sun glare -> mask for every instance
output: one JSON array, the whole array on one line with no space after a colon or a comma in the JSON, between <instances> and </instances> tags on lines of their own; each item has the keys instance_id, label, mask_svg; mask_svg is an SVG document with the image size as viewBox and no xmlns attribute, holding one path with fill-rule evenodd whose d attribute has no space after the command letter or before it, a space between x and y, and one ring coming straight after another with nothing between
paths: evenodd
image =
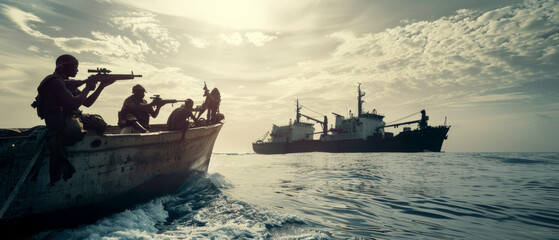
<instances>
[{"instance_id":1,"label":"sun glare","mask_svg":"<svg viewBox=\"0 0 559 240\"><path fill-rule=\"evenodd\" d=\"M262 28L266 25L265 13L264 15L265 10L261 1L255 0L229 1L209 0L196 2L200 4L195 5L197 13L195 13L200 18L217 25L239 29L256 28Z\"/></svg>"},{"instance_id":2,"label":"sun glare","mask_svg":"<svg viewBox=\"0 0 559 240\"><path fill-rule=\"evenodd\" d=\"M267 7L267 1L261 0L192 0L188 1L180 0L157 1L157 2L145 0L136 0L132 1L127 1L129 4L157 12L190 18L211 23L222 27L226 27L238 29L261 29L267 27L266 13L268 9Z\"/></svg>"}]
</instances>

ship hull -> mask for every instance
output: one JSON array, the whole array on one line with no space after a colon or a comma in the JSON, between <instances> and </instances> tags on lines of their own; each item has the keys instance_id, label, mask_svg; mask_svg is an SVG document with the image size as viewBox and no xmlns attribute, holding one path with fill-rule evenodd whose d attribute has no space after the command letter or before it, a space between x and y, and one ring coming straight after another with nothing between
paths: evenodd
<instances>
[{"instance_id":1,"label":"ship hull","mask_svg":"<svg viewBox=\"0 0 559 240\"><path fill-rule=\"evenodd\" d=\"M33 158L35 139L31 138L2 139L2 154L0 158L0 206L8 205L7 209L0 220L0 229L14 232L25 228L26 232L70 226L95 220L109 213L125 209L133 204L145 201L155 196L172 193L182 186L186 180L194 174L207 172L214 144L222 124L207 126L189 129L186 133L179 131L164 131L139 134L105 134L101 136L89 132L83 140L67 148L69 160L77 170L71 179L58 181L54 185L50 184L48 151L44 151L38 158L35 164L38 169L35 173L31 172L17 191L13 201L8 201L9 196L13 194L16 185Z\"/></svg>"},{"instance_id":2,"label":"ship hull","mask_svg":"<svg viewBox=\"0 0 559 240\"><path fill-rule=\"evenodd\" d=\"M336 152L340 153L347 152L422 152L426 151L435 152L440 152L442 147L443 142L447 137L449 127L444 126L440 127L429 127L425 129L403 132L393 137L383 137L382 135L370 136L365 140L361 139L335 140L330 141L312 140L305 140L289 142L267 142L253 143L253 150L259 154L278 154L308 152Z\"/></svg>"}]
</instances>

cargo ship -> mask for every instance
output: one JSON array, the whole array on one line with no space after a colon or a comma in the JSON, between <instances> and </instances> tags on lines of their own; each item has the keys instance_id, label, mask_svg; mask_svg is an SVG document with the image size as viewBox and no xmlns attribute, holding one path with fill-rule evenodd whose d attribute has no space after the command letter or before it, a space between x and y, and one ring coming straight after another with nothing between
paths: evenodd
<instances>
[{"instance_id":1,"label":"cargo ship","mask_svg":"<svg viewBox=\"0 0 559 240\"><path fill-rule=\"evenodd\" d=\"M387 124L383 121L384 116L374 111L365 113L362 109L364 92L361 91L361 83L358 88L358 111L356 116L350 113L348 118L335 113L335 125L329 128L327 115L321 120L301 113L302 106L296 100L296 120L284 126L278 126L274 124L272 130L252 144L254 152L261 154L279 154L309 152L337 152L341 153L350 152L440 152L450 127L445 124L440 126L428 126L429 118L424 110L419 111L421 119L391 124ZM403 131L396 134L384 130L388 128L416 124L418 128L403 127ZM302 116L321 125L321 132L315 132L314 123L301 122ZM318 134L320 139L313 139Z\"/></svg>"}]
</instances>

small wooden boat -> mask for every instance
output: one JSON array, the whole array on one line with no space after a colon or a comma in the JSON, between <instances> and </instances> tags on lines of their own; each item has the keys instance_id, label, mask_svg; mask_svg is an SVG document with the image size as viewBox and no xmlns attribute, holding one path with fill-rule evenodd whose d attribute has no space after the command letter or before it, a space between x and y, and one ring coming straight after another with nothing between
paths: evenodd
<instances>
[{"instance_id":1,"label":"small wooden boat","mask_svg":"<svg viewBox=\"0 0 559 240\"><path fill-rule=\"evenodd\" d=\"M77 170L68 181L61 180L52 185L49 176L49 157L48 148L43 149L39 127L20 136L0 137L0 230L17 231L23 229L50 229L62 226L73 225L97 219L108 213L124 209L132 204L144 201L155 196L174 192L194 173L207 171L215 141L223 124L219 123L213 125L191 128L186 131L165 131L166 125L151 125L150 133L119 134L119 128L111 125L105 134L101 135L89 131L83 140L67 148L69 160ZM27 129L17 129L22 133ZM36 168L39 171L29 171Z\"/></svg>"}]
</instances>

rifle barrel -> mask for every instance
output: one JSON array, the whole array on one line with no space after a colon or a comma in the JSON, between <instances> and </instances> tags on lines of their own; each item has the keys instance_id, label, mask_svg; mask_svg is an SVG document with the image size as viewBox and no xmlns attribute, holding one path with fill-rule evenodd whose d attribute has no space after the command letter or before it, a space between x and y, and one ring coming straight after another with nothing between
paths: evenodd
<instances>
[{"instance_id":1,"label":"rifle barrel","mask_svg":"<svg viewBox=\"0 0 559 240\"><path fill-rule=\"evenodd\" d=\"M142 75L123 74L107 74L105 75L101 74L101 76L106 76L106 79L109 80L131 80L135 78L136 77L142 77Z\"/></svg>"}]
</instances>

